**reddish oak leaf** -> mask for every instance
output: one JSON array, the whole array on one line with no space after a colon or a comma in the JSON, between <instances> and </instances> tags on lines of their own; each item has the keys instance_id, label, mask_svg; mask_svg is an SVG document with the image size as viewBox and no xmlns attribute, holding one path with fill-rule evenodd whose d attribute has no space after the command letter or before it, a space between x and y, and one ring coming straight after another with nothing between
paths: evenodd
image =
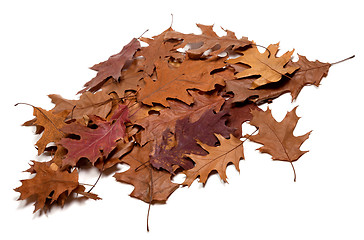
<instances>
[{"instance_id":1,"label":"reddish oak leaf","mask_svg":"<svg viewBox=\"0 0 364 240\"><path fill-rule=\"evenodd\" d=\"M115 174L114 176L116 180L122 182L133 185L134 189L130 195L130 196L141 200L147 203L153 203L157 202L161 203L165 203L168 198L179 186L178 184L171 182L172 175L165 171L157 170L148 164L149 160L150 148L151 144L149 143L142 147L138 145L133 148L132 152L122 158L122 162L127 164L131 167L127 171Z\"/></svg>"},{"instance_id":2,"label":"reddish oak leaf","mask_svg":"<svg viewBox=\"0 0 364 240\"><path fill-rule=\"evenodd\" d=\"M309 151L301 151L300 147L303 143L309 136L310 132L307 133L301 136L294 136L293 132L299 119L295 112L297 107L296 107L290 112L288 112L284 119L280 122L277 122L273 117L269 108L265 111L261 111L255 110L252 111L253 118L250 122L251 125L256 126L259 130L258 134L249 137L249 141L250 140L264 145L258 149L263 153L267 153L271 155L273 160L285 161L290 162L294 172L294 181L296 180L296 176L293 165L292 163L300 158L304 153Z\"/></svg>"},{"instance_id":3,"label":"reddish oak leaf","mask_svg":"<svg viewBox=\"0 0 364 240\"><path fill-rule=\"evenodd\" d=\"M117 80L121 76L121 72L125 66L131 63L133 57L136 51L140 48L140 44L137 38L133 38L128 44L124 46L122 50L117 54L113 55L107 60L91 67L92 70L98 71L97 75L83 86L86 87L78 93L82 93L88 91L94 92L101 88L107 79L111 77Z\"/></svg>"},{"instance_id":4,"label":"reddish oak leaf","mask_svg":"<svg viewBox=\"0 0 364 240\"><path fill-rule=\"evenodd\" d=\"M90 118L97 127L96 129L88 127L76 122L69 124L62 128L62 131L66 133L78 135L81 139L63 138L58 142L69 151L63 160L63 166L69 165L71 166L75 166L80 158L86 157L93 165L101 157L107 157L110 152L116 147L118 140L122 139L125 135L125 122L127 122L128 110L127 106L120 104L118 109L112 117L110 121L106 121L96 116L90 116Z\"/></svg>"}]
</instances>

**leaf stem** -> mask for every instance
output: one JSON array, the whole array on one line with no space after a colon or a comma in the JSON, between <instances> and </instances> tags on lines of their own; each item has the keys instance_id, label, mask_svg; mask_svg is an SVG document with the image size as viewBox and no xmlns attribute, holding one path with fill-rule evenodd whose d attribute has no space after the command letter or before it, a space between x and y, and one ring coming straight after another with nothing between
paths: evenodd
<instances>
[{"instance_id":1,"label":"leaf stem","mask_svg":"<svg viewBox=\"0 0 364 240\"><path fill-rule=\"evenodd\" d=\"M92 186L87 192L88 193L90 193L96 185L100 179L104 169L104 165L102 169L103 170L101 170L99 175L96 181Z\"/></svg>"},{"instance_id":2,"label":"leaf stem","mask_svg":"<svg viewBox=\"0 0 364 240\"><path fill-rule=\"evenodd\" d=\"M152 169L149 165L150 175L150 179L149 194L150 194L148 206L147 219L147 230L149 233L149 218L150 212L153 196L153 174Z\"/></svg>"},{"instance_id":3,"label":"leaf stem","mask_svg":"<svg viewBox=\"0 0 364 240\"><path fill-rule=\"evenodd\" d=\"M355 55L353 55L349 57L339 61L332 63L330 64L333 65L346 61L351 59L355 57Z\"/></svg>"}]
</instances>

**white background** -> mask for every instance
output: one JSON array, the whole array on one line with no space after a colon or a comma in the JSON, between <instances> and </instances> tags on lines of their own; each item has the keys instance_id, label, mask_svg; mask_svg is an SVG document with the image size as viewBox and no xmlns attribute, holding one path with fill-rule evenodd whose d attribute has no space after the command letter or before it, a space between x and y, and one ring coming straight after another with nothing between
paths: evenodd
<instances>
[{"instance_id":1,"label":"white background","mask_svg":"<svg viewBox=\"0 0 364 240\"><path fill-rule=\"evenodd\" d=\"M359 1L234 1L63 1L0 1L0 31L1 125L3 141L1 147L1 235L19 239L150 239L225 239L364 239L364 190L363 123L362 102L364 82L363 73L363 8ZM148 206L143 202L128 196L134 187L116 182L112 176L103 176L94 190L103 200L74 202L62 208L53 208L50 213L41 215L32 213L34 205L16 201L20 195L12 190L20 185L19 179L28 179L29 174L21 172L28 168L29 161L36 158L34 129L20 126L23 122L32 118L32 108L27 106L13 107L16 102L25 102L48 109L53 108L47 95L55 93L71 99L76 99L75 93L96 74L88 68L116 53L133 37L137 37L147 29L146 37L157 35L170 26L172 13L174 17L173 28L184 33L200 33L194 23L214 24L217 32L222 33L220 26L236 32L238 37L245 36L261 45L267 46L280 41L282 52L295 48L297 53L322 62L334 62L356 54L355 59L333 66L319 88L306 87L292 105L290 95L284 95L272 103L273 114L279 120L295 106L299 105L297 112L301 118L295 131L297 135L314 130L302 149L311 150L295 163L297 182L293 183L293 176L290 164L283 162L273 162L269 155L255 151L259 144L248 143L244 144L246 160L240 162L240 174L230 165L227 171L229 184L223 184L216 175L210 178L204 189L197 181L189 188L178 189L169 199L166 205L152 205L150 220L150 232L146 233L146 215ZM98 174L92 171L82 175L80 181L93 184Z\"/></svg>"}]
</instances>

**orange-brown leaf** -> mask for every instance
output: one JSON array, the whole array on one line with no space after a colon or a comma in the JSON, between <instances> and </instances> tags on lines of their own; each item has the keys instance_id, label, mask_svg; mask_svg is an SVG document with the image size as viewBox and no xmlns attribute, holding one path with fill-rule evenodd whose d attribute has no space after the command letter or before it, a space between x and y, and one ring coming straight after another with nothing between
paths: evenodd
<instances>
[{"instance_id":1,"label":"orange-brown leaf","mask_svg":"<svg viewBox=\"0 0 364 240\"><path fill-rule=\"evenodd\" d=\"M226 168L229 163L233 163L239 172L239 161L244 158L243 147L243 142L231 135L230 139L226 139L220 135L216 134L215 136L219 139L220 145L216 147L210 146L197 141L199 145L209 153L208 155L203 155L187 154L186 156L191 158L195 162L195 166L191 169L184 172L186 178L183 184L184 185L190 186L197 177L199 177L199 182L205 184L207 180L210 173L215 170L223 181L227 183Z\"/></svg>"},{"instance_id":2,"label":"orange-brown leaf","mask_svg":"<svg viewBox=\"0 0 364 240\"><path fill-rule=\"evenodd\" d=\"M33 124L37 126L42 126L44 129L40 139L37 141L36 145L38 148L38 155L42 154L49 143L58 141L65 135L60 129L66 125L64 121L69 113L67 110L56 113L52 111L47 111L41 108L36 107L34 110L33 114L36 118Z\"/></svg>"},{"instance_id":3,"label":"orange-brown leaf","mask_svg":"<svg viewBox=\"0 0 364 240\"><path fill-rule=\"evenodd\" d=\"M70 193L79 186L78 179L78 173L76 169L70 173L67 171L61 171L57 166L43 162L37 162L33 161L33 165L32 168L36 174L34 178L21 181L22 185L14 190L21 193L19 200L23 200L35 195L35 208L34 212L44 207L48 198L51 204L56 201L57 201L60 195L66 192L66 196L69 196Z\"/></svg>"},{"instance_id":4,"label":"orange-brown leaf","mask_svg":"<svg viewBox=\"0 0 364 240\"><path fill-rule=\"evenodd\" d=\"M263 54L259 52L256 46L252 46L252 47L242 52L243 56L233 59L226 61L231 64L240 63L246 64L252 67L236 74L236 78L242 78L252 76L258 76L260 77L253 81L251 88L252 89L274 82L278 82L284 75L293 73L299 67L289 66L285 66L290 60L292 54L294 50L287 52L280 57L276 57L278 50L279 44L271 44Z\"/></svg>"}]
</instances>

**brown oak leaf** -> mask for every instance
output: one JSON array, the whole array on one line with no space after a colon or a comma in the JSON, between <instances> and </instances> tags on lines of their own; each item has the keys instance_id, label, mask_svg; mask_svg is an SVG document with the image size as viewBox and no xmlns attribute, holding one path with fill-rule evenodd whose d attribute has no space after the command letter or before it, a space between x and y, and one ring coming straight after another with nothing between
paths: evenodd
<instances>
[{"instance_id":1,"label":"brown oak leaf","mask_svg":"<svg viewBox=\"0 0 364 240\"><path fill-rule=\"evenodd\" d=\"M144 57L144 63L143 61L144 66L143 71L149 75L153 75L152 74L156 66L155 64L159 59L163 60L167 57L172 57L176 59L183 58L182 54L172 50L175 45L180 41L176 40L178 41L165 40L165 35L174 30L170 27L164 31L160 34L151 38L140 37L140 40L148 44L147 48L143 46L137 54Z\"/></svg>"},{"instance_id":2,"label":"brown oak leaf","mask_svg":"<svg viewBox=\"0 0 364 240\"><path fill-rule=\"evenodd\" d=\"M185 181L181 184L189 186L192 184L195 179L199 177L199 182L206 184L207 179L210 173L215 170L223 181L227 183L226 168L229 163L233 163L236 169L239 171L239 161L244 158L243 147L243 142L231 135L229 139L226 139L220 135L216 134L216 138L217 137L221 145L215 147L204 144L197 140L197 143L204 149L208 152L208 155L203 155L189 154L185 155L190 158L195 162L195 166L191 169L183 172L186 176Z\"/></svg>"},{"instance_id":3,"label":"brown oak leaf","mask_svg":"<svg viewBox=\"0 0 364 240\"><path fill-rule=\"evenodd\" d=\"M243 102L249 99L250 100L260 104L280 96L285 93L290 93L292 97L292 101L296 99L304 86L311 85L319 86L322 79L327 76L331 63L323 63L317 60L313 62L306 59L306 57L299 55L299 59L296 63L291 61L286 65L300 68L290 76L283 76L282 80L276 83L265 85L264 87L256 89L249 89L254 79L252 78L247 78L236 80L232 80L226 81L226 90L234 93L233 102Z\"/></svg>"},{"instance_id":4,"label":"brown oak leaf","mask_svg":"<svg viewBox=\"0 0 364 240\"><path fill-rule=\"evenodd\" d=\"M40 126L36 133L38 134L42 133L41 138L37 141L36 145L38 149L38 155L42 154L45 150L47 145L52 142L56 142L60 140L64 136L64 132L61 130L66 124L64 121L69 113L70 112L66 110L56 113L52 110L48 111L38 107L33 107L33 114L36 118L33 120L29 121L24 124L26 126Z\"/></svg>"},{"instance_id":5,"label":"brown oak leaf","mask_svg":"<svg viewBox=\"0 0 364 240\"><path fill-rule=\"evenodd\" d=\"M263 153L267 153L271 155L273 160L285 161L290 162L294 172L294 182L296 178L295 170L293 166L293 162L299 159L302 155L309 151L301 151L300 147L303 143L309 136L311 132L309 132L301 136L294 136L293 132L299 119L299 118L296 114L296 106L292 111L288 112L284 119L281 122L277 122L273 117L269 108L265 111L261 111L255 110L252 111L253 118L250 122L251 125L256 126L259 130L258 134L249 136L249 140L262 144L264 145L257 150Z\"/></svg>"},{"instance_id":6,"label":"brown oak leaf","mask_svg":"<svg viewBox=\"0 0 364 240\"><path fill-rule=\"evenodd\" d=\"M22 180L21 179L22 185L14 190L21 194L18 200L23 200L35 196L35 208L34 212L40 209L42 209L46 206L50 205L59 200L60 196L62 195L60 202L63 206L65 197L66 199L70 194L76 190L78 193L82 194L87 197L95 199L100 199L94 194L83 194L82 187L80 188L78 181L78 173L76 169L71 172L65 171L61 171L56 164L49 164L46 162L39 162L33 161L33 165L31 167L32 171L36 174L32 179Z\"/></svg>"},{"instance_id":7,"label":"brown oak leaf","mask_svg":"<svg viewBox=\"0 0 364 240\"><path fill-rule=\"evenodd\" d=\"M249 65L251 68L242 71L236 74L236 78L241 78L253 76L260 76L252 82L251 89L254 89L258 87L269 83L276 82L282 79L282 76L293 73L299 67L287 66L286 65L289 61L294 50L286 52L281 57L276 57L278 50L279 44L272 44L268 46L265 52L261 54L255 45L240 53L244 55L237 58L230 59L226 62L232 64L241 63Z\"/></svg>"},{"instance_id":8,"label":"brown oak leaf","mask_svg":"<svg viewBox=\"0 0 364 240\"><path fill-rule=\"evenodd\" d=\"M141 200L147 203L165 203L168 198L179 186L179 184L173 183L171 180L172 175L166 171L157 170L147 163L149 163L149 156L151 148L151 143L149 143L141 148L139 145L133 147L135 148L127 155L122 158L122 162L127 164L131 167L127 171L115 174L114 176L116 180L125 183L133 185L134 189L130 195L130 196Z\"/></svg>"}]
</instances>

